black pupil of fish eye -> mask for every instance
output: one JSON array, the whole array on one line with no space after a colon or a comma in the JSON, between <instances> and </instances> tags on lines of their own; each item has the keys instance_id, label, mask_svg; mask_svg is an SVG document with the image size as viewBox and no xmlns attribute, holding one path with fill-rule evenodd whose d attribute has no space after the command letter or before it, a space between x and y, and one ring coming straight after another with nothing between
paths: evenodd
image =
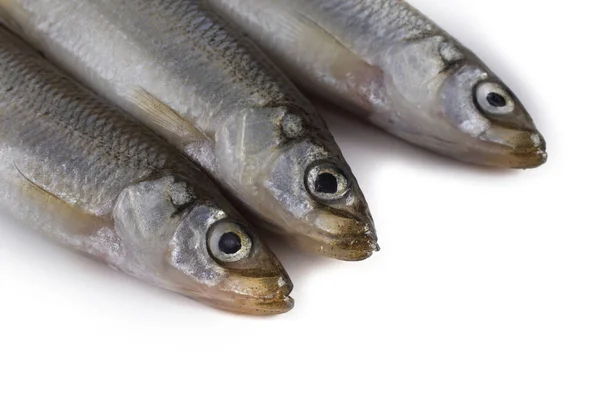
<instances>
[{"instance_id":1,"label":"black pupil of fish eye","mask_svg":"<svg viewBox=\"0 0 600 400\"><path fill-rule=\"evenodd\" d=\"M500 94L495 92L492 92L487 95L487 100L488 102L491 106L499 108L504 107L507 105L507 101L505 97L504 96Z\"/></svg>"},{"instance_id":2,"label":"black pupil of fish eye","mask_svg":"<svg viewBox=\"0 0 600 400\"><path fill-rule=\"evenodd\" d=\"M334 175L330 173L325 172L319 174L316 179L315 186L315 190L320 193L331 194L335 194L338 190L338 180Z\"/></svg>"},{"instance_id":3,"label":"black pupil of fish eye","mask_svg":"<svg viewBox=\"0 0 600 400\"><path fill-rule=\"evenodd\" d=\"M231 232L227 232L222 235L220 239L218 244L220 251L226 254L231 255L237 253L241 249L242 245L240 237L235 233Z\"/></svg>"}]
</instances>

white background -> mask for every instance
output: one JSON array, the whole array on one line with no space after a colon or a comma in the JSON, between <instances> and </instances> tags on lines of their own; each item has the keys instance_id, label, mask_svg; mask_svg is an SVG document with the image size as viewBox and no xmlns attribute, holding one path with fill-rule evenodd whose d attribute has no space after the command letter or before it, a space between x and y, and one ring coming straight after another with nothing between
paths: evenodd
<instances>
[{"instance_id":1,"label":"white background","mask_svg":"<svg viewBox=\"0 0 600 400\"><path fill-rule=\"evenodd\" d=\"M246 317L219 312L122 275L47 242L6 217L0 217L0 399L273 399L337 398L342 399L600 399L600 257L598 247L600 219L598 190L600 93L598 53L599 23L594 2L578 0L558 4L529 0L413 0L416 5L479 54L510 85L528 107L549 142L549 164L533 171L493 171L463 165L420 151L334 110L325 114L369 200L378 228L382 251L366 262L352 264L304 255L280 245L274 247L295 281L296 308L286 315L266 318Z\"/></svg>"}]
</instances>

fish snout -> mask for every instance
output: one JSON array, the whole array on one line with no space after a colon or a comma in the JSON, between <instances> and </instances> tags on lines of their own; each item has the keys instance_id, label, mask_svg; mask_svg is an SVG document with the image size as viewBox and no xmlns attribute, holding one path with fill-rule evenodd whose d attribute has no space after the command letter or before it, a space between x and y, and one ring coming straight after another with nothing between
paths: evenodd
<instances>
[{"instance_id":1,"label":"fish snout","mask_svg":"<svg viewBox=\"0 0 600 400\"><path fill-rule=\"evenodd\" d=\"M269 277L254 277L243 274L232 274L224 282L221 291L229 294L227 301L219 301L218 307L231 311L249 314L280 314L291 310L294 305L294 300L290 295L293 289L293 284L286 272L282 270L282 274Z\"/></svg>"},{"instance_id":2,"label":"fish snout","mask_svg":"<svg viewBox=\"0 0 600 400\"><path fill-rule=\"evenodd\" d=\"M358 261L363 260L369 257L375 252L379 250L375 228L373 222L369 219L365 221L356 217L334 214L323 214L316 219L314 225L318 229L309 234L307 240L304 241L304 247L309 247L310 250L323 255L346 261Z\"/></svg>"},{"instance_id":3,"label":"fish snout","mask_svg":"<svg viewBox=\"0 0 600 400\"><path fill-rule=\"evenodd\" d=\"M538 131L526 131L506 128L492 127L483 134L481 138L488 142L492 142L495 146L490 158L490 165L505 168L533 168L541 166L547 161L546 142L543 136Z\"/></svg>"}]
</instances>

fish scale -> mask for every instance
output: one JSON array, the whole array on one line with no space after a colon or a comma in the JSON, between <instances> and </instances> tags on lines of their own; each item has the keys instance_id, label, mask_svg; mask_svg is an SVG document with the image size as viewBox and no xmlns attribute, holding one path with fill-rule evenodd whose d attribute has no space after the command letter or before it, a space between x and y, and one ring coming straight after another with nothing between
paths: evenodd
<instances>
[{"instance_id":1,"label":"fish scale","mask_svg":"<svg viewBox=\"0 0 600 400\"><path fill-rule=\"evenodd\" d=\"M244 30L289 76L306 89L355 113L392 134L429 150L470 163L503 168L533 168L545 164L547 157L545 141L524 106L510 89L470 50L405 1L396 0L207 0L224 16Z\"/></svg>"},{"instance_id":2,"label":"fish scale","mask_svg":"<svg viewBox=\"0 0 600 400\"><path fill-rule=\"evenodd\" d=\"M133 121L118 114L92 98L82 99L80 95L81 89L77 84L43 67L36 53L15 52L11 43L5 43L0 49L0 91L11 94L10 101L1 101L3 115L17 115L22 127L18 135L9 133L17 131L6 126L15 124L15 117L0 118L0 137L4 142L17 144L31 157L21 168L24 175L45 171L41 176L50 191L69 192L77 204L89 204L90 209L107 211L125 184L142 179L170 167L177 169L176 165L169 166L163 149L158 150L161 141L152 134L142 142L134 132L140 128ZM62 164L69 165L70 173L65 175L54 173ZM111 186L111 182L115 183L110 190L102 192L102 197L94 196L100 187ZM61 110L61 119L46 118L57 109ZM62 133L60 137L56 135L43 135L45 131ZM187 174L187 167L180 171Z\"/></svg>"},{"instance_id":3,"label":"fish scale","mask_svg":"<svg viewBox=\"0 0 600 400\"><path fill-rule=\"evenodd\" d=\"M121 107L163 136L206 171L253 217L307 250L341 259L358 260L369 256L377 249L375 229L366 201L356 179L324 121L315 108L277 67L244 34L215 13L205 0L84 0L0 0L0 10L14 30L83 83ZM316 180L329 175L338 183L334 193L324 193Z\"/></svg>"},{"instance_id":4,"label":"fish scale","mask_svg":"<svg viewBox=\"0 0 600 400\"><path fill-rule=\"evenodd\" d=\"M0 209L65 246L97 259L118 270L142 280L223 309L252 314L269 314L285 312L293 308L292 283L277 259L223 196L209 178L166 142L115 107L103 101L50 64L30 47L0 27ZM233 250L221 247L223 237L239 239L240 246Z\"/></svg>"},{"instance_id":5,"label":"fish scale","mask_svg":"<svg viewBox=\"0 0 600 400\"><path fill-rule=\"evenodd\" d=\"M335 0L322 2L313 0L307 0L305 4L307 9L311 9L310 16L318 22L322 22L322 26L327 27L329 32L347 47L353 50L360 42L360 50L366 51L369 46L368 42L375 40L381 45L397 43L399 41L408 41L427 36L437 35L441 32L417 10L406 2L395 0L374 0L367 2L359 0L351 0L345 1ZM330 18L334 24L325 23L321 18Z\"/></svg>"},{"instance_id":6,"label":"fish scale","mask_svg":"<svg viewBox=\"0 0 600 400\"><path fill-rule=\"evenodd\" d=\"M247 49L239 45L235 36L223 26L222 22L216 15L205 12L209 10L200 1L172 1L152 0L143 2L145 7L139 7L142 12L142 20L148 24L149 20L157 30L157 37L161 38L164 45L171 43L177 45L173 55L189 54L190 58L186 60L178 60L174 65L184 66L188 70L223 67L224 82L230 81L234 88L240 91L240 99L252 99L256 105L261 106L267 103L293 101L286 91L287 87L278 84L275 74L269 74L268 64L262 60L257 60L256 54L248 54ZM219 62L219 64L209 64L208 59ZM178 24L168 24L173 20L177 20ZM205 53L205 57L196 57ZM156 51L164 50L157 47ZM166 47L167 55L170 49ZM249 81L254 84L248 86ZM296 96L297 92L290 95ZM123 24L124 29L128 28Z\"/></svg>"}]
</instances>

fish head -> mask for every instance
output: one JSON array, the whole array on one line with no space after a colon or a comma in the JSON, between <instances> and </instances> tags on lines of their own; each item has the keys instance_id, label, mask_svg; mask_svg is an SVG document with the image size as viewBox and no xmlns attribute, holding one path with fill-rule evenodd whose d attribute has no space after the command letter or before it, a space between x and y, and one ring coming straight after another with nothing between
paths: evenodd
<instances>
[{"instance_id":1,"label":"fish head","mask_svg":"<svg viewBox=\"0 0 600 400\"><path fill-rule=\"evenodd\" d=\"M295 303L290 296L293 286L289 277L276 257L237 212L215 194L215 189L207 186L198 192L195 186L172 176L147 182L143 182L126 189L120 196L115 209L115 224L120 237L127 247L132 263L138 266L133 274L161 286L221 309L248 314L275 314L289 311Z\"/></svg>"},{"instance_id":2,"label":"fish head","mask_svg":"<svg viewBox=\"0 0 600 400\"><path fill-rule=\"evenodd\" d=\"M327 129L324 121L315 113L309 113L298 107L284 105L273 107L250 108L239 113L226 124L227 128L219 136L216 148L218 159L226 161L220 164L220 176L245 207L275 232L281 233L305 250L344 260L361 260L370 256L377 248L374 225L366 201L357 181Z\"/></svg>"},{"instance_id":3,"label":"fish head","mask_svg":"<svg viewBox=\"0 0 600 400\"><path fill-rule=\"evenodd\" d=\"M366 201L350 168L342 158L318 143L309 139L292 142L285 146L271 165L265 180L266 196L272 205L271 210L277 213L279 226L284 226L297 245L306 250L342 260L355 261L367 258L378 249L374 224Z\"/></svg>"},{"instance_id":4,"label":"fish head","mask_svg":"<svg viewBox=\"0 0 600 400\"><path fill-rule=\"evenodd\" d=\"M468 62L447 77L440 89L439 95L438 114L452 127L457 131L456 136L463 134L466 139L464 143L470 160L478 163L496 167L531 168L543 165L547 161L546 144L544 138L537 129L532 119L521 102L505 84L483 66Z\"/></svg>"},{"instance_id":5,"label":"fish head","mask_svg":"<svg viewBox=\"0 0 600 400\"><path fill-rule=\"evenodd\" d=\"M406 133L405 139L452 157L478 164L506 168L532 168L542 165L547 158L545 141L522 103L508 87L474 54L452 39L436 35L411 41L398 48L391 49L383 59L387 74L383 86L388 104L383 113L372 118L379 124L399 133Z\"/></svg>"},{"instance_id":6,"label":"fish head","mask_svg":"<svg viewBox=\"0 0 600 400\"><path fill-rule=\"evenodd\" d=\"M194 284L188 290L189 296L217 307L231 311L254 314L274 314L289 311L294 303L290 296L293 286L289 277L274 254L259 239L245 222L220 208L205 204L195 206L179 225L169 245L168 258L169 265L173 270L191 277ZM201 286L201 290L194 289Z\"/></svg>"}]
</instances>

